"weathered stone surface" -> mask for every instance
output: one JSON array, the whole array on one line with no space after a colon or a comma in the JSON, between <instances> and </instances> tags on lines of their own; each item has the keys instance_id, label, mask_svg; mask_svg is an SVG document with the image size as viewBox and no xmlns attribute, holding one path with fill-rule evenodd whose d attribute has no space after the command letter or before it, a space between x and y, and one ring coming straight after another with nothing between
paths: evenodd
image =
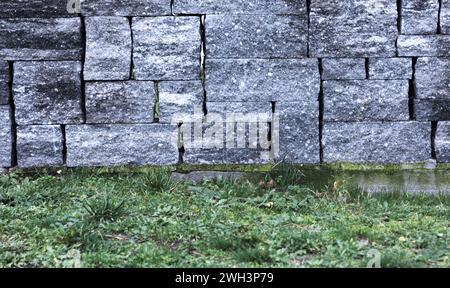
<instances>
[{"instance_id":1,"label":"weathered stone surface","mask_svg":"<svg viewBox=\"0 0 450 288\"><path fill-rule=\"evenodd\" d=\"M276 108L276 116L272 125L272 148L276 161L284 161L292 163L316 163L320 162L320 148L319 125L319 101L314 102L282 103L277 103Z\"/></svg>"},{"instance_id":2,"label":"weathered stone surface","mask_svg":"<svg viewBox=\"0 0 450 288\"><path fill-rule=\"evenodd\" d=\"M6 83L10 81L10 77L9 64L7 61L0 61L0 82L6 82Z\"/></svg>"},{"instance_id":3,"label":"weathered stone surface","mask_svg":"<svg viewBox=\"0 0 450 288\"><path fill-rule=\"evenodd\" d=\"M208 58L243 58L299 58L307 56L308 36L308 21L306 12L302 16L286 15L221 15L211 15L206 17L206 50Z\"/></svg>"},{"instance_id":4,"label":"weathered stone surface","mask_svg":"<svg viewBox=\"0 0 450 288\"><path fill-rule=\"evenodd\" d=\"M396 1L388 0L372 1L362 0L346 1L324 0L311 0L310 27L310 53L312 57L393 57L396 53L395 43L398 32L397 29L397 10Z\"/></svg>"},{"instance_id":5,"label":"weathered stone surface","mask_svg":"<svg viewBox=\"0 0 450 288\"><path fill-rule=\"evenodd\" d=\"M133 19L132 30L133 28L133 40L134 50L133 54L135 79L140 80L195 80L200 79L200 49L201 45L200 26L200 17L156 17L148 18L138 17Z\"/></svg>"},{"instance_id":6,"label":"weathered stone surface","mask_svg":"<svg viewBox=\"0 0 450 288\"><path fill-rule=\"evenodd\" d=\"M83 15L88 16L150 16L171 15L171 0L135 0L131 1L127 0L81 0L81 11Z\"/></svg>"},{"instance_id":7,"label":"weathered stone surface","mask_svg":"<svg viewBox=\"0 0 450 288\"><path fill-rule=\"evenodd\" d=\"M9 106L0 106L0 167L6 168L7 167L11 167L12 145L11 119L10 118L10 110Z\"/></svg>"},{"instance_id":8,"label":"weathered stone surface","mask_svg":"<svg viewBox=\"0 0 450 288\"><path fill-rule=\"evenodd\" d=\"M341 80L346 79L351 80L362 79L366 79L365 59L361 58L326 58L322 60L323 73L321 78L324 80Z\"/></svg>"},{"instance_id":9,"label":"weathered stone surface","mask_svg":"<svg viewBox=\"0 0 450 288\"><path fill-rule=\"evenodd\" d=\"M67 155L67 166L71 167L84 166L105 166L128 165L172 165L177 163L179 157L177 141L178 139L178 127L174 125L147 124L127 125L69 125L66 127Z\"/></svg>"},{"instance_id":10,"label":"weathered stone surface","mask_svg":"<svg viewBox=\"0 0 450 288\"><path fill-rule=\"evenodd\" d=\"M388 79L398 80L405 79L407 80L412 79L413 70L412 65L412 59L408 58L370 58L369 61L369 79L385 80Z\"/></svg>"},{"instance_id":11,"label":"weathered stone surface","mask_svg":"<svg viewBox=\"0 0 450 288\"><path fill-rule=\"evenodd\" d=\"M13 90L16 109L15 113L17 125L34 124L69 124L82 123L81 96L81 66L80 62L68 61L55 62L51 61L35 62L14 62L14 83Z\"/></svg>"},{"instance_id":12,"label":"weathered stone surface","mask_svg":"<svg viewBox=\"0 0 450 288\"><path fill-rule=\"evenodd\" d=\"M440 121L444 120L446 121L450 121L450 100L423 99L416 99L415 102L415 115L417 120Z\"/></svg>"},{"instance_id":13,"label":"weathered stone surface","mask_svg":"<svg viewBox=\"0 0 450 288\"><path fill-rule=\"evenodd\" d=\"M201 121L203 114L203 103L204 95L202 82L198 80L194 81L164 81L158 83L159 99L159 123L168 123L177 124L177 123L194 121L196 119Z\"/></svg>"},{"instance_id":14,"label":"weathered stone surface","mask_svg":"<svg viewBox=\"0 0 450 288\"><path fill-rule=\"evenodd\" d=\"M266 60L262 59L254 60L243 59L239 60L210 60L206 59L206 88L208 101L213 102L234 102L295 101L317 101L320 89L320 79L318 63L317 59L294 59L286 60L278 59Z\"/></svg>"},{"instance_id":15,"label":"weathered stone surface","mask_svg":"<svg viewBox=\"0 0 450 288\"><path fill-rule=\"evenodd\" d=\"M436 152L437 159L439 162L450 163L450 122L439 122L438 124L436 136L435 140Z\"/></svg>"},{"instance_id":16,"label":"weathered stone surface","mask_svg":"<svg viewBox=\"0 0 450 288\"><path fill-rule=\"evenodd\" d=\"M345 81L324 81L324 121L368 121L409 120L408 94L409 84L407 80L349 80Z\"/></svg>"},{"instance_id":17,"label":"weathered stone surface","mask_svg":"<svg viewBox=\"0 0 450 288\"><path fill-rule=\"evenodd\" d=\"M420 99L443 99L450 100L450 58L444 58L424 57L418 59L416 65L415 82L414 80L415 85L416 97Z\"/></svg>"},{"instance_id":18,"label":"weathered stone surface","mask_svg":"<svg viewBox=\"0 0 450 288\"><path fill-rule=\"evenodd\" d=\"M443 57L450 57L450 35L399 35L397 42L398 52L399 56L416 57L434 56Z\"/></svg>"},{"instance_id":19,"label":"weathered stone surface","mask_svg":"<svg viewBox=\"0 0 450 288\"><path fill-rule=\"evenodd\" d=\"M401 34L434 34L437 32L438 22L439 4L439 0L402 0L401 13Z\"/></svg>"},{"instance_id":20,"label":"weathered stone surface","mask_svg":"<svg viewBox=\"0 0 450 288\"><path fill-rule=\"evenodd\" d=\"M123 82L104 82L86 83L86 123L93 123L112 124L117 123L127 124L136 123L153 123L154 113L155 99L153 82L149 81L127 81Z\"/></svg>"},{"instance_id":21,"label":"weathered stone surface","mask_svg":"<svg viewBox=\"0 0 450 288\"><path fill-rule=\"evenodd\" d=\"M269 102L207 102L206 105L208 112L207 116L211 114L215 114L221 117L225 123L232 122L243 122L247 123L268 122L272 121L272 104Z\"/></svg>"},{"instance_id":22,"label":"weathered stone surface","mask_svg":"<svg viewBox=\"0 0 450 288\"><path fill-rule=\"evenodd\" d=\"M54 19L0 19L0 59L9 60L80 60L82 51L81 30L81 23L79 18L56 18Z\"/></svg>"},{"instance_id":23,"label":"weathered stone surface","mask_svg":"<svg viewBox=\"0 0 450 288\"><path fill-rule=\"evenodd\" d=\"M253 14L268 14L291 15L291 14L298 15L304 15L306 12L306 0L287 1L285 0L251 0L247 1L225 0L204 0L200 1L196 0L174 0L174 13L179 14Z\"/></svg>"},{"instance_id":24,"label":"weathered stone surface","mask_svg":"<svg viewBox=\"0 0 450 288\"><path fill-rule=\"evenodd\" d=\"M450 34L450 0L442 0L442 2L440 20L441 33L446 34Z\"/></svg>"},{"instance_id":25,"label":"weathered stone surface","mask_svg":"<svg viewBox=\"0 0 450 288\"><path fill-rule=\"evenodd\" d=\"M4 105L8 104L9 100L9 96L10 92L9 84L6 82L0 82L0 105Z\"/></svg>"},{"instance_id":26,"label":"weathered stone surface","mask_svg":"<svg viewBox=\"0 0 450 288\"><path fill-rule=\"evenodd\" d=\"M0 8L0 18L38 18L61 17L77 17L77 14L69 14L67 10L67 1L57 0L28 0L24 1L22 0L9 0L7 1L2 1Z\"/></svg>"},{"instance_id":27,"label":"weathered stone surface","mask_svg":"<svg viewBox=\"0 0 450 288\"><path fill-rule=\"evenodd\" d=\"M344 123L325 123L323 135L324 159L327 162L334 162L339 161L359 163L405 163L422 162L431 158L431 147L430 143L431 131L431 124L428 122L374 122Z\"/></svg>"},{"instance_id":28,"label":"weathered stone surface","mask_svg":"<svg viewBox=\"0 0 450 288\"><path fill-rule=\"evenodd\" d=\"M131 54L132 47L131 30L128 19L124 17L88 17L85 19L86 31L86 58L84 68L84 80L127 80L130 76Z\"/></svg>"},{"instance_id":29,"label":"weathered stone surface","mask_svg":"<svg viewBox=\"0 0 450 288\"><path fill-rule=\"evenodd\" d=\"M17 158L19 167L38 167L63 165L63 137L61 127L60 125L41 125L37 126L21 126L17 127Z\"/></svg>"}]
</instances>

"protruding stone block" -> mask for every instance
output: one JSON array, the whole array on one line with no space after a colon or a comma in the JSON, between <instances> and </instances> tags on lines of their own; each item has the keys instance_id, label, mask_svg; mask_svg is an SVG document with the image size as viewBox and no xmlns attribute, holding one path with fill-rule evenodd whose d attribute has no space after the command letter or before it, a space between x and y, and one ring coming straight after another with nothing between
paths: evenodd
<instances>
[{"instance_id":1,"label":"protruding stone block","mask_svg":"<svg viewBox=\"0 0 450 288\"><path fill-rule=\"evenodd\" d=\"M364 0L346 1L324 0L311 0L310 27L310 56L315 57L394 57L396 54L396 49L395 42L398 34L397 27L397 5L396 1L389 0L371 1Z\"/></svg>"},{"instance_id":2,"label":"protruding stone block","mask_svg":"<svg viewBox=\"0 0 450 288\"><path fill-rule=\"evenodd\" d=\"M9 60L81 60L82 49L81 32L81 23L79 18L52 18L50 19L0 19L0 59ZM28 5L23 3L22 5Z\"/></svg>"},{"instance_id":3,"label":"protruding stone block","mask_svg":"<svg viewBox=\"0 0 450 288\"><path fill-rule=\"evenodd\" d=\"M156 100L154 93L154 83L150 81L127 81L123 82L104 82L86 83L86 122L97 124L110 124L119 123L123 124L142 123L152 123L154 118L154 108Z\"/></svg>"},{"instance_id":4,"label":"protruding stone block","mask_svg":"<svg viewBox=\"0 0 450 288\"><path fill-rule=\"evenodd\" d=\"M15 113L16 117L16 121L18 125L34 124L74 124L82 122L81 96L81 66L80 62L68 61L55 62L51 61L44 61L42 62L15 62L14 67L14 83L13 90L16 109Z\"/></svg>"},{"instance_id":5,"label":"protruding stone block","mask_svg":"<svg viewBox=\"0 0 450 288\"><path fill-rule=\"evenodd\" d=\"M131 52L132 48L131 29L128 19L124 17L88 17L85 19L86 27L86 58L84 68L84 80L126 80L130 78Z\"/></svg>"},{"instance_id":6,"label":"protruding stone block","mask_svg":"<svg viewBox=\"0 0 450 288\"><path fill-rule=\"evenodd\" d=\"M423 162L431 158L431 147L430 143L431 131L431 124L428 122L368 122L344 123L325 123L324 127L323 140L324 158L325 162L334 162L338 161L358 163L406 163Z\"/></svg>"},{"instance_id":7,"label":"protruding stone block","mask_svg":"<svg viewBox=\"0 0 450 288\"><path fill-rule=\"evenodd\" d=\"M63 17L75 17L79 16L75 13L71 14L67 11L68 0L63 1L61 0L9 0L7 1L2 1L0 8L0 18L40 18Z\"/></svg>"},{"instance_id":8,"label":"protruding stone block","mask_svg":"<svg viewBox=\"0 0 450 288\"><path fill-rule=\"evenodd\" d=\"M415 87L416 97L420 99L435 99L450 100L450 58L444 58L424 57L418 59L416 65L415 82Z\"/></svg>"},{"instance_id":9,"label":"protruding stone block","mask_svg":"<svg viewBox=\"0 0 450 288\"><path fill-rule=\"evenodd\" d=\"M66 128L67 150L67 166L71 167L84 166L106 166L129 165L172 165L177 164L179 156L178 149L178 129L177 125L145 124L131 125L121 124L116 125L68 125Z\"/></svg>"},{"instance_id":10,"label":"protruding stone block","mask_svg":"<svg viewBox=\"0 0 450 288\"><path fill-rule=\"evenodd\" d=\"M450 121L450 100L425 99L415 99L415 116L417 120L422 121Z\"/></svg>"},{"instance_id":11,"label":"protruding stone block","mask_svg":"<svg viewBox=\"0 0 450 288\"><path fill-rule=\"evenodd\" d=\"M404 79L407 80L412 79L413 70L412 65L412 59L408 58L370 58L369 61L369 79L380 80L385 80L389 79L396 80L400 80Z\"/></svg>"},{"instance_id":12,"label":"protruding stone block","mask_svg":"<svg viewBox=\"0 0 450 288\"><path fill-rule=\"evenodd\" d=\"M366 79L366 75L365 60L364 58L326 58L322 60L323 71L322 78L324 80L342 80L346 79L351 80L362 79Z\"/></svg>"},{"instance_id":13,"label":"protruding stone block","mask_svg":"<svg viewBox=\"0 0 450 288\"><path fill-rule=\"evenodd\" d=\"M58 166L63 165L63 137L61 127L60 125L41 125L37 126L21 126L17 127L17 150L18 166L23 168L30 167Z\"/></svg>"},{"instance_id":14,"label":"protruding stone block","mask_svg":"<svg viewBox=\"0 0 450 288\"><path fill-rule=\"evenodd\" d=\"M435 57L450 57L450 35L399 35L397 43L398 52L399 56L414 57L437 56Z\"/></svg>"},{"instance_id":15,"label":"protruding stone block","mask_svg":"<svg viewBox=\"0 0 450 288\"><path fill-rule=\"evenodd\" d=\"M324 81L324 121L341 121L345 122L350 121L394 121L409 120L409 102L408 95L409 85L408 81L404 80L350 80L346 81Z\"/></svg>"},{"instance_id":16,"label":"protruding stone block","mask_svg":"<svg viewBox=\"0 0 450 288\"><path fill-rule=\"evenodd\" d=\"M207 56L209 59L228 58L237 59L260 58L298 58L307 57L308 35L308 22L306 9L304 15L300 16L286 15L254 15L250 14L240 15L211 15L206 17L206 30Z\"/></svg>"},{"instance_id":17,"label":"protruding stone block","mask_svg":"<svg viewBox=\"0 0 450 288\"><path fill-rule=\"evenodd\" d=\"M411 34L415 35L420 34L435 34L437 31L438 24L439 4L439 0L402 0L401 13L401 34Z\"/></svg>"},{"instance_id":18,"label":"protruding stone block","mask_svg":"<svg viewBox=\"0 0 450 288\"><path fill-rule=\"evenodd\" d=\"M202 81L163 81L158 83L159 101L158 117L160 123L168 123L175 124L183 122L190 122L196 120L201 121L203 117L203 104L204 96Z\"/></svg>"},{"instance_id":19,"label":"protruding stone block","mask_svg":"<svg viewBox=\"0 0 450 288\"><path fill-rule=\"evenodd\" d=\"M196 80L200 79L200 68L201 64L200 57L201 40L200 31L200 17L156 17L146 18L140 17L134 18L132 23L134 49L133 53L134 63L134 74L136 80Z\"/></svg>"},{"instance_id":20,"label":"protruding stone block","mask_svg":"<svg viewBox=\"0 0 450 288\"><path fill-rule=\"evenodd\" d=\"M81 11L83 15L88 16L152 16L171 15L171 0L135 0L131 1L127 0L81 0Z\"/></svg>"},{"instance_id":21,"label":"protruding stone block","mask_svg":"<svg viewBox=\"0 0 450 288\"><path fill-rule=\"evenodd\" d=\"M436 136L435 141L436 151L436 155L437 159L439 162L450 163L450 122L439 122L438 124Z\"/></svg>"},{"instance_id":22,"label":"protruding stone block","mask_svg":"<svg viewBox=\"0 0 450 288\"><path fill-rule=\"evenodd\" d=\"M259 59L251 60L246 59L236 60L206 60L206 88L208 101L213 102L243 102L296 101L309 102L318 100L320 88L320 77L318 63L317 59L300 59L278 60L274 59L270 60Z\"/></svg>"},{"instance_id":23,"label":"protruding stone block","mask_svg":"<svg viewBox=\"0 0 450 288\"><path fill-rule=\"evenodd\" d=\"M11 125L10 110L9 106L0 106L0 168L6 168L11 167L12 161L12 136Z\"/></svg>"}]
</instances>

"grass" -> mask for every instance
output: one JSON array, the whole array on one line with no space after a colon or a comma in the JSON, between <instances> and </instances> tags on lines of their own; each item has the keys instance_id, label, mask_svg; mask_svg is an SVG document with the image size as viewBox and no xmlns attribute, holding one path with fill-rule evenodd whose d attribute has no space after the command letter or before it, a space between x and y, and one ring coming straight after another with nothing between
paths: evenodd
<instances>
[{"instance_id":1,"label":"grass","mask_svg":"<svg viewBox=\"0 0 450 288\"><path fill-rule=\"evenodd\" d=\"M341 182L325 183L322 188L311 188L299 181L302 173L289 169L275 169L259 179L206 181L197 185L184 182L172 182L167 170L157 170L152 173L116 174L92 173L84 174L66 170L55 173L33 173L28 175L18 171L0 177L0 267L279 267L366 267L374 251L380 251L382 267L450 267L449 196L403 195L365 195Z\"/></svg>"}]
</instances>

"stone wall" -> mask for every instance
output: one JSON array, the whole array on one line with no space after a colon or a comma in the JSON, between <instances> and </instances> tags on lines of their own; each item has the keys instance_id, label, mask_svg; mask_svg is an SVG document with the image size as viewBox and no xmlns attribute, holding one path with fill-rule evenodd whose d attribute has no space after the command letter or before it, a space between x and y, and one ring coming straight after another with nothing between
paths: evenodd
<instances>
[{"instance_id":1,"label":"stone wall","mask_svg":"<svg viewBox=\"0 0 450 288\"><path fill-rule=\"evenodd\" d=\"M171 165L179 163L230 163L249 164L283 160L298 163L317 163L341 161L360 163L400 163L423 162L431 158L450 163L450 0L152 0L81 0L78 12L77 1L49 0L10 0L0 4L0 167L147 165ZM228 113L259 113L258 121L221 118ZM230 136L201 137L210 133L211 126L233 132ZM248 140L257 131L258 144ZM191 118L176 119L180 113Z\"/></svg>"}]
</instances>

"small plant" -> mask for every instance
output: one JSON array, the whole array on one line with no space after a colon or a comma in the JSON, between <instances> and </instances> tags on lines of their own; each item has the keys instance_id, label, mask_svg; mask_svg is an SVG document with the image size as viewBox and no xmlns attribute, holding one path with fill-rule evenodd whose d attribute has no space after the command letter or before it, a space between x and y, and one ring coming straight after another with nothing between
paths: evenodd
<instances>
[{"instance_id":1,"label":"small plant","mask_svg":"<svg viewBox=\"0 0 450 288\"><path fill-rule=\"evenodd\" d=\"M293 164L285 162L279 162L272 166L270 171L266 177L266 182L265 186L271 188L274 186L286 187L300 184L302 179L304 176L301 170Z\"/></svg>"},{"instance_id":2,"label":"small plant","mask_svg":"<svg viewBox=\"0 0 450 288\"><path fill-rule=\"evenodd\" d=\"M170 171L166 169L158 169L157 171L153 172L146 177L146 185L150 190L158 192L172 192L177 186L177 184L171 177Z\"/></svg>"},{"instance_id":3,"label":"small plant","mask_svg":"<svg viewBox=\"0 0 450 288\"><path fill-rule=\"evenodd\" d=\"M100 199L92 199L89 201L85 201L83 204L84 209L89 213L90 218L96 221L101 221L114 220L119 218L125 214L125 208L124 210L125 200L117 201L110 198L107 194L104 198Z\"/></svg>"}]
</instances>

